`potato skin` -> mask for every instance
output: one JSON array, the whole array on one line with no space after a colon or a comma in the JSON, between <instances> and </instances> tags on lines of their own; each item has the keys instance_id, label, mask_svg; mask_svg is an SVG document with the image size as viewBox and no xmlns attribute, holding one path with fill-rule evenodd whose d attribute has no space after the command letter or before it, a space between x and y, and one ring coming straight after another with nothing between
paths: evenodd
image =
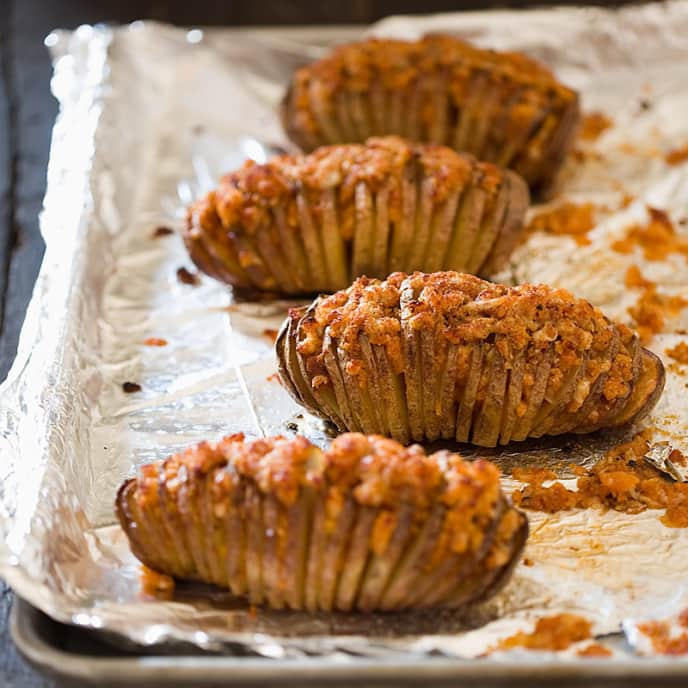
<instances>
[{"instance_id":1,"label":"potato skin","mask_svg":"<svg viewBox=\"0 0 688 688\"><path fill-rule=\"evenodd\" d=\"M179 579L200 581L225 587L254 604L310 611L394 611L435 607L463 607L491 594L497 583L504 581L520 554L528 534L528 521L501 492L499 471L486 460L464 461L459 455L444 451L428 455L417 445L406 448L387 438L352 433L340 436L324 451L302 438L271 437L250 442L236 434L214 444L202 443L182 453L142 467L140 475L124 483L116 495L115 509L135 556L152 569Z\"/></svg>"},{"instance_id":2,"label":"potato skin","mask_svg":"<svg viewBox=\"0 0 688 688\"><path fill-rule=\"evenodd\" d=\"M317 415L332 421L341 431L358 428L389 436L401 442L432 441L439 437L489 447L546 435L589 432L638 422L654 408L664 387L664 367L656 356L639 345L637 335L623 325L612 322L589 303L563 290L540 285L502 286L460 272L393 274L383 281L360 277L349 289L316 299L309 307L293 311L277 346L280 375L296 400ZM337 352L337 380L323 363L325 340L329 351ZM317 402L326 395L327 405Z\"/></svg>"},{"instance_id":3,"label":"potato skin","mask_svg":"<svg viewBox=\"0 0 688 688\"><path fill-rule=\"evenodd\" d=\"M415 41L374 38L336 48L331 54L298 70L294 75L282 101L281 112L283 127L289 138L307 152L321 145L363 141L369 136L396 135L449 146L517 171L533 189L545 189L551 185L575 138L580 120L579 96L576 92L562 84L541 64L523 54L483 50L452 36L431 35Z\"/></svg>"},{"instance_id":4,"label":"potato skin","mask_svg":"<svg viewBox=\"0 0 688 688\"><path fill-rule=\"evenodd\" d=\"M394 136L368 139L365 143L321 147L310 155L279 156L260 166L249 160L242 168L223 178L219 186L189 208L184 240L190 256L202 272L235 287L285 294L309 294L342 290L360 275L384 277L394 270L438 270L447 268L483 274L501 269L521 234L529 199L528 187L516 173L442 146L417 144Z\"/></svg>"}]
</instances>

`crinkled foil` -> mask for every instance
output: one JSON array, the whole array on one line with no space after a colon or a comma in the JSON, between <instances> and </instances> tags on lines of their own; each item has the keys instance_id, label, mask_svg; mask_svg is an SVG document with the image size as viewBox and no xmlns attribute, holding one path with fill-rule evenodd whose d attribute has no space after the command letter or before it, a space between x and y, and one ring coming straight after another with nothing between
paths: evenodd
<instances>
[{"instance_id":1,"label":"crinkled foil","mask_svg":"<svg viewBox=\"0 0 688 688\"><path fill-rule=\"evenodd\" d=\"M117 633L121 639L145 645L167 640L187 641L204 648L231 648L277 658L323 652L343 662L350 655L440 654L473 658L506 634L531 626L535 617L567 609L590 618L598 635L635 627L632 620L668 616L688 603L685 556L688 530L665 528L654 510L635 515L585 510L554 514L530 513L531 535L526 554L533 566L519 566L510 585L493 601L464 619L453 614L407 615L309 615L251 610L225 594L180 585L173 602L147 598L141 591L140 572L112 515L116 487L142 464L203 440L242 430L247 436L302 431L319 443L326 439L323 426L296 407L276 380L271 335L285 314L287 302L245 303L205 276L196 287L177 280L178 267L191 267L178 234L152 238L156 226L181 228L184 205L248 156L260 161L276 149L288 148L275 109L293 68L322 54L331 43L358 37L357 30L184 31L156 24L138 23L119 29L85 27L49 36L55 64L53 90L61 106L53 137L42 228L48 248L23 329L16 363L3 387L0 414L2 463L0 572L20 595L58 620ZM579 248L570 238L534 235L518 249L502 279L544 281L571 288L625 321L637 294L624 286L624 271L633 262L666 293L688 293L688 270L682 256L655 262L609 250L628 224L644 218L646 202L665 209L677 220L688 214L688 163L670 167L656 154L688 140L688 3L676 2L611 11L587 9L456 14L385 20L371 30L384 35L415 36L432 30L450 31L500 49L523 49L550 64L564 80L582 91L584 109L604 109L616 123L594 146L599 155L569 161L559 194L616 208L623 193L638 199L620 211L611 210L591 234L591 244ZM486 453L506 468L516 463L589 463L623 437L602 435L588 438L561 438ZM663 398L650 420L667 442L684 449L687 414L686 368L671 364ZM681 339L688 311L678 312L652 346L658 354ZM144 346L149 337L166 339L167 347ZM124 381L142 386L138 393L124 394Z\"/></svg>"}]
</instances>

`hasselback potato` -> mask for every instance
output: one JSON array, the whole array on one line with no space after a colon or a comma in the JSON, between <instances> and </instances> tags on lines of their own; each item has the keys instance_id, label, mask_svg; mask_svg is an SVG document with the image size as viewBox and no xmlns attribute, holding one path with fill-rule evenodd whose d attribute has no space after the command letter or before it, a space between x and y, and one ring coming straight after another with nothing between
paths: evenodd
<instances>
[{"instance_id":1,"label":"hasselback potato","mask_svg":"<svg viewBox=\"0 0 688 688\"><path fill-rule=\"evenodd\" d=\"M479 49L454 37L433 35L417 41L374 39L338 47L332 54L296 71L283 102L282 115L284 128L291 139L307 151L321 145L365 140L371 136L395 134L414 140L443 144L517 171L531 186L548 186L573 142L580 118L578 94L558 82L547 68L522 54Z\"/></svg>"},{"instance_id":2,"label":"hasselback potato","mask_svg":"<svg viewBox=\"0 0 688 688\"><path fill-rule=\"evenodd\" d=\"M312 412L333 422L339 429L383 434L404 442L444 438L489 447L531 437L586 432L633 423L648 413L657 401L664 385L664 368L659 358L639 345L638 336L622 324L613 323L596 308L564 290L541 285L504 286L456 272L393 274L384 281L360 277L350 288L316 300L310 307L291 309L276 342L281 377L293 397Z\"/></svg>"},{"instance_id":3,"label":"hasselback potato","mask_svg":"<svg viewBox=\"0 0 688 688\"><path fill-rule=\"evenodd\" d=\"M397 137L386 137L355 144L320 148L309 156L280 156L261 166L250 161L240 170L225 177L218 188L190 208L185 241L191 257L199 268L219 280L237 286L289 294L329 292L344 288L360 275L384 277L392 271L456 269L468 272L489 273L502 267L519 236L529 199L526 185L516 174L440 146L411 144Z\"/></svg>"},{"instance_id":4,"label":"hasselback potato","mask_svg":"<svg viewBox=\"0 0 688 688\"><path fill-rule=\"evenodd\" d=\"M117 494L116 511L134 554L148 567L181 580L203 581L224 587L256 604L307 611L396 610L441 606L457 608L490 596L506 581L525 543L528 529L524 515L512 507L500 490L498 469L486 460L468 462L445 450L428 456L418 445L407 448L383 437L343 434L324 452L303 438L275 437L248 442L236 434L214 444L202 443L178 455L144 466L137 477L124 483Z\"/></svg>"}]
</instances>

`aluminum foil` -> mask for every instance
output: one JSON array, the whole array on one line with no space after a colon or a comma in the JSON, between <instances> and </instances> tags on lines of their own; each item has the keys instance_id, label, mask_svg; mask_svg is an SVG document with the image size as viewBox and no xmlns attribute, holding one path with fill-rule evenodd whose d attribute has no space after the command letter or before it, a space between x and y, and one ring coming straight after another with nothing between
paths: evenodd
<instances>
[{"instance_id":1,"label":"aluminum foil","mask_svg":"<svg viewBox=\"0 0 688 688\"><path fill-rule=\"evenodd\" d=\"M156 227L181 228L185 204L248 156L261 161L276 150L290 147L277 123L276 106L293 68L324 53L332 43L361 36L358 30L184 31L149 22L119 28L85 27L48 36L55 63L53 90L61 105L53 137L42 229L48 248L23 329L16 362L1 392L0 572L20 595L58 620L116 633L119 640L146 645L174 639L206 648L254 652L276 658L319 652L345 662L351 655L476 657L507 634L531 627L536 617L567 610L590 618L598 635L633 629L637 620L668 616L688 603L685 563L688 530L664 528L654 510L636 515L589 510L530 515L532 533L525 555L534 565L518 567L510 585L496 598L470 615L316 615L252 611L226 594L180 585L172 602L147 598L141 590L140 570L113 518L116 487L139 466L199 441L242 430L248 437L302 431L317 442L327 441L325 428L295 405L276 381L271 336L285 314L287 302L246 302L205 276L194 286L178 280L179 267L192 268L177 233L154 238ZM550 64L562 79L581 90L584 108L606 110L616 123L594 146L601 157L569 162L559 195L610 206L585 248L566 238L535 235L517 251L501 279L545 281L570 288L624 321L637 295L624 287L624 270L633 262L666 293L687 293L688 270L684 259L651 262L610 251L610 244L630 222L643 219L646 202L665 209L678 219L688 214L688 163L669 168L657 154L688 140L688 2L673 2L612 11L585 9L455 14L385 20L370 30L383 35L414 36L433 30L449 31L500 49L523 49ZM526 462L558 466L564 462L591 463L624 436L603 434L587 438L560 438L487 453L505 468ZM650 421L670 445L686 450L686 366L670 365L665 393ZM688 328L688 309L677 314L651 346L660 356ZM615 211L626 192L638 200ZM132 395L122 391L125 381L142 386ZM150 337L166 340L167 346L145 346Z\"/></svg>"}]
</instances>

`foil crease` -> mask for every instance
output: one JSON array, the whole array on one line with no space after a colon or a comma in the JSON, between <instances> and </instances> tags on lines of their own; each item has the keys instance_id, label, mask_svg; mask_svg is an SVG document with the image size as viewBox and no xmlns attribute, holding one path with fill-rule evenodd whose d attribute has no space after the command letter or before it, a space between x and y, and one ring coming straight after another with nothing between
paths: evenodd
<instances>
[{"instance_id":1,"label":"foil crease","mask_svg":"<svg viewBox=\"0 0 688 688\"><path fill-rule=\"evenodd\" d=\"M332 43L355 39L365 32L352 29L187 31L139 21L125 28L85 27L49 36L55 69L52 88L61 106L53 135L42 229L48 248L22 332L16 361L1 391L0 571L16 592L57 620L116 633L119 641L145 645L179 640L207 649L229 649L281 658L317 653L345 661L349 655L476 657L508 634L531 627L537 617L565 610L591 618L598 635L636 628L637 620L669 616L688 603L684 554L688 531L663 527L655 510L633 515L585 510L555 514L529 513L532 534L525 555L534 565L518 567L510 585L494 600L469 615L315 615L251 610L224 593L182 585L171 602L144 596L138 567L112 514L116 487L140 465L202 440L242 430L248 437L300 431L318 443L328 441L327 428L294 404L276 380L271 335L286 313L289 302L245 302L207 277L194 287L177 280L178 267L191 267L179 236L185 205L249 156L260 162L277 150L290 149L277 121L277 106L293 68L323 54ZM544 281L569 288L624 321L636 296L624 286L623 273L633 262L667 294L688 294L688 270L682 258L653 262L609 250L625 227L644 218L646 203L663 208L677 219L688 214L688 164L669 167L654 153L688 141L688 88L688 2L670 2L612 11L586 8L389 18L368 31L380 35L415 37L430 31L452 32L497 49L525 50L549 64L563 80L581 90L585 110L605 110L617 123L593 146L605 163L592 156L566 166L559 196L615 206L624 193L637 196L631 205L609 213L591 233L591 245L578 247L569 238L534 235L518 249L501 280ZM594 437L558 438L485 452L505 470L505 489L518 486L507 474L513 465L589 465L626 436L604 432ZM671 446L686 450L686 367L669 366L666 391L649 421ZM681 340L688 323L685 309L651 345L669 363L663 351ZM151 238L159 225L177 229L174 235ZM148 337L165 338L166 347L144 346ZM139 393L124 394L124 381L142 385ZM610 661L625 657L623 648Z\"/></svg>"}]
</instances>

